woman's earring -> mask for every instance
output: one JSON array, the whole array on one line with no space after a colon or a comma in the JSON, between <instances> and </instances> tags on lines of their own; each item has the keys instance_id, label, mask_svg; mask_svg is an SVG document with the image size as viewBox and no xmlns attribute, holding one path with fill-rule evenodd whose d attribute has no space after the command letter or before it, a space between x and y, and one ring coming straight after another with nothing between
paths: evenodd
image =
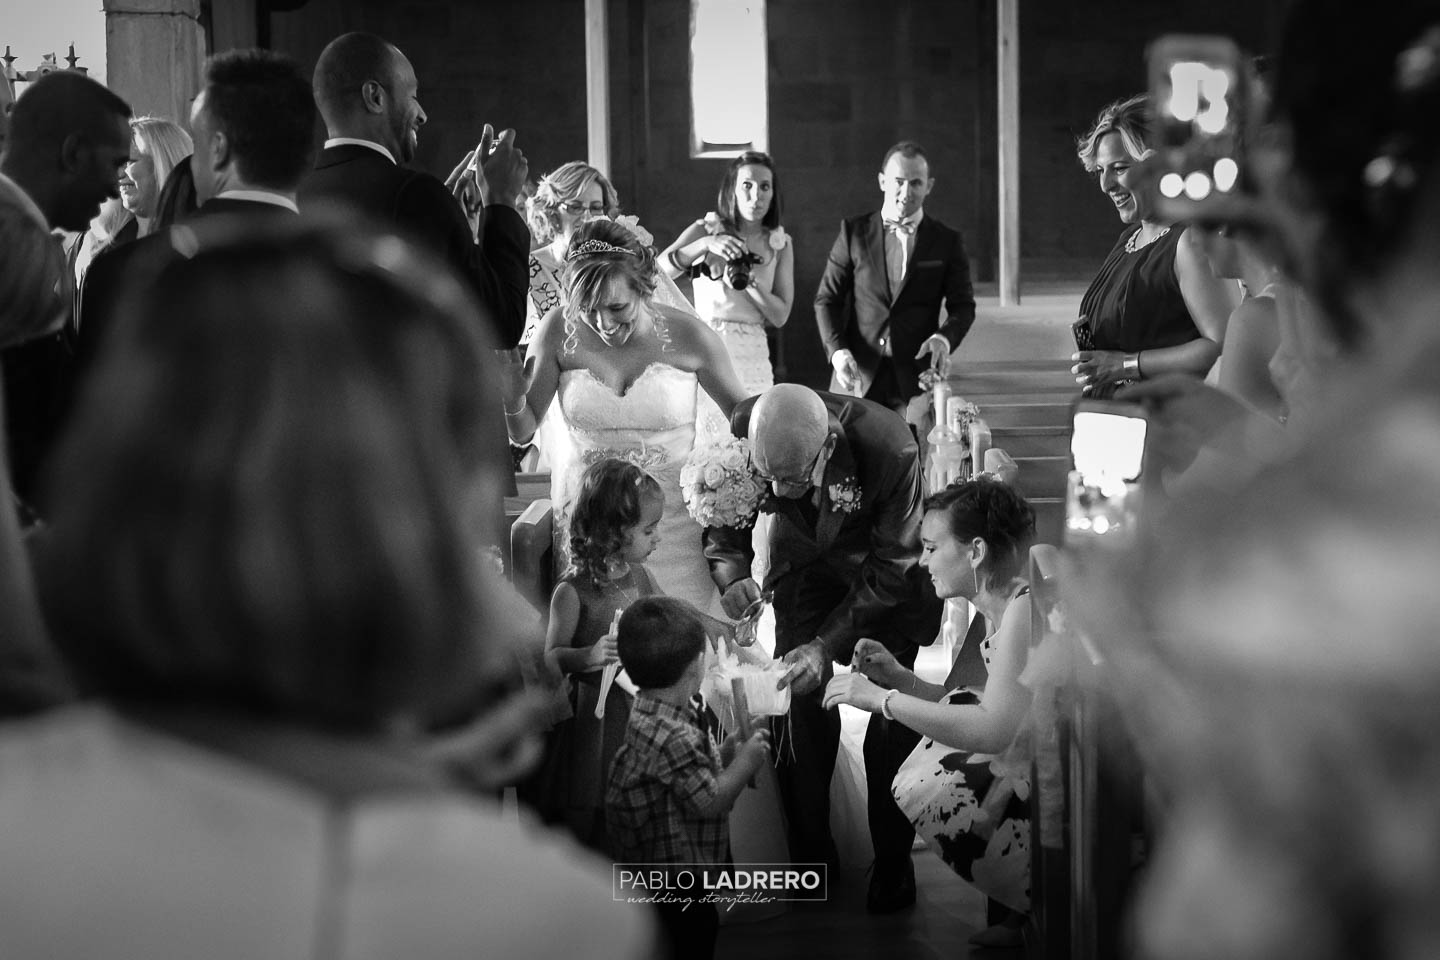
<instances>
[{"instance_id":1,"label":"woman's earring","mask_svg":"<svg viewBox=\"0 0 1440 960\"><path fill-rule=\"evenodd\" d=\"M978 566L972 566L972 574L974 578L974 591L977 598L980 591L978 581Z\"/></svg>"}]
</instances>

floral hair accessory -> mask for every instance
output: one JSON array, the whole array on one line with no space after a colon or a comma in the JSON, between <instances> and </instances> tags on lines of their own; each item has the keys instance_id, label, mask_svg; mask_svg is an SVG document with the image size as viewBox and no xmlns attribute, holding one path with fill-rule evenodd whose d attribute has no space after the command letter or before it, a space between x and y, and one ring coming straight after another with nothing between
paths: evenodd
<instances>
[{"instance_id":1,"label":"floral hair accessory","mask_svg":"<svg viewBox=\"0 0 1440 960\"><path fill-rule=\"evenodd\" d=\"M791 241L783 226L776 226L769 234L767 242L770 249L777 251L784 249L786 245Z\"/></svg>"},{"instance_id":2,"label":"floral hair accessory","mask_svg":"<svg viewBox=\"0 0 1440 960\"><path fill-rule=\"evenodd\" d=\"M622 215L614 218L614 222L628 230L643 246L650 247L654 244L653 235L647 230L639 225L638 217L634 215Z\"/></svg>"},{"instance_id":3,"label":"floral hair accessory","mask_svg":"<svg viewBox=\"0 0 1440 960\"><path fill-rule=\"evenodd\" d=\"M566 261L572 261L587 256L610 253L616 253L631 256L637 256L634 252L626 248L618 246L599 240L591 239L583 242L566 253Z\"/></svg>"},{"instance_id":4,"label":"floral hair accessory","mask_svg":"<svg viewBox=\"0 0 1440 960\"><path fill-rule=\"evenodd\" d=\"M846 477L839 482L828 486L827 491L834 508L846 514L852 513L860 508L862 496L861 490L853 477Z\"/></svg>"},{"instance_id":5,"label":"floral hair accessory","mask_svg":"<svg viewBox=\"0 0 1440 960\"><path fill-rule=\"evenodd\" d=\"M702 221L705 228L710 235L718 235L724 232L724 226L717 213L711 211L706 213Z\"/></svg>"}]
</instances>

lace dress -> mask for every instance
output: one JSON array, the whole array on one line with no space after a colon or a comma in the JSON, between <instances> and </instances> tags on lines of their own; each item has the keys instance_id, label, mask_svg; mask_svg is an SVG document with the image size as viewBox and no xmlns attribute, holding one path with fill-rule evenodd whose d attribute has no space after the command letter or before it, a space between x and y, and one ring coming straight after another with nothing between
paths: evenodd
<instances>
[{"instance_id":1,"label":"lace dress","mask_svg":"<svg viewBox=\"0 0 1440 960\"><path fill-rule=\"evenodd\" d=\"M589 464L611 457L633 462L658 480L666 498L659 529L660 543L645 565L665 594L687 600L706 613L719 616L719 598L702 551L701 528L690 516L680 494L679 473L695 442L698 381L695 374L656 360L647 366L623 394L619 394L585 368L562 370L553 411L558 408L568 442L551 449L552 497L556 510L558 543L566 546L568 521L581 474Z\"/></svg>"}]
</instances>

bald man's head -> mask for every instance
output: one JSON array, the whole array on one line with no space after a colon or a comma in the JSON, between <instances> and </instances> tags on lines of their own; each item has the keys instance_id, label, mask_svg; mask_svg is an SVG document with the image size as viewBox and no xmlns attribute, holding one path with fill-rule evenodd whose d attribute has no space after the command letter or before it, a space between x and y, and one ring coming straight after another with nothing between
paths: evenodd
<instances>
[{"instance_id":1,"label":"bald man's head","mask_svg":"<svg viewBox=\"0 0 1440 960\"><path fill-rule=\"evenodd\" d=\"M813 486L815 475L823 464L823 454L834 446L830 438L828 410L819 395L809 388L796 384L779 384L764 392L756 402L750 417L748 432L754 464L761 474L770 479L777 496L800 497Z\"/></svg>"},{"instance_id":2,"label":"bald man's head","mask_svg":"<svg viewBox=\"0 0 1440 960\"><path fill-rule=\"evenodd\" d=\"M418 101L418 83L413 66L400 50L380 37L362 31L341 35L325 47L317 61L312 83L315 98L330 137L351 137L370 140L386 147L398 161L413 160L418 140L418 128L426 122L426 116Z\"/></svg>"}]
</instances>

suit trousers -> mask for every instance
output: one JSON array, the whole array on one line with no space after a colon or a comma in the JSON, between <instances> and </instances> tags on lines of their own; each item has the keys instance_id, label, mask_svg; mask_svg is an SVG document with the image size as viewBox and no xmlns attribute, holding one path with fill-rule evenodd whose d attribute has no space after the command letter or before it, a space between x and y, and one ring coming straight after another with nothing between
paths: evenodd
<instances>
[{"instance_id":1,"label":"suit trousers","mask_svg":"<svg viewBox=\"0 0 1440 960\"><path fill-rule=\"evenodd\" d=\"M802 696L793 696L789 717L789 745L777 751L780 761L776 772L788 825L791 860L798 863L837 863L836 847L830 828L830 791L840 739L841 726L838 709L826 710L821 706L824 688L834 673L828 660L819 688ZM907 858L914 835L910 824L895 802L889 788L898 769L918 741L918 735L902 725L874 715L867 730L863 754L867 783L867 815L877 864L893 864ZM776 656L816 639L816 632L833 609L844 601L849 584L817 564L787 573L772 584L777 621ZM918 648L906 643L895 656L906 667L913 666ZM775 743L784 743L777 728Z\"/></svg>"}]
</instances>

